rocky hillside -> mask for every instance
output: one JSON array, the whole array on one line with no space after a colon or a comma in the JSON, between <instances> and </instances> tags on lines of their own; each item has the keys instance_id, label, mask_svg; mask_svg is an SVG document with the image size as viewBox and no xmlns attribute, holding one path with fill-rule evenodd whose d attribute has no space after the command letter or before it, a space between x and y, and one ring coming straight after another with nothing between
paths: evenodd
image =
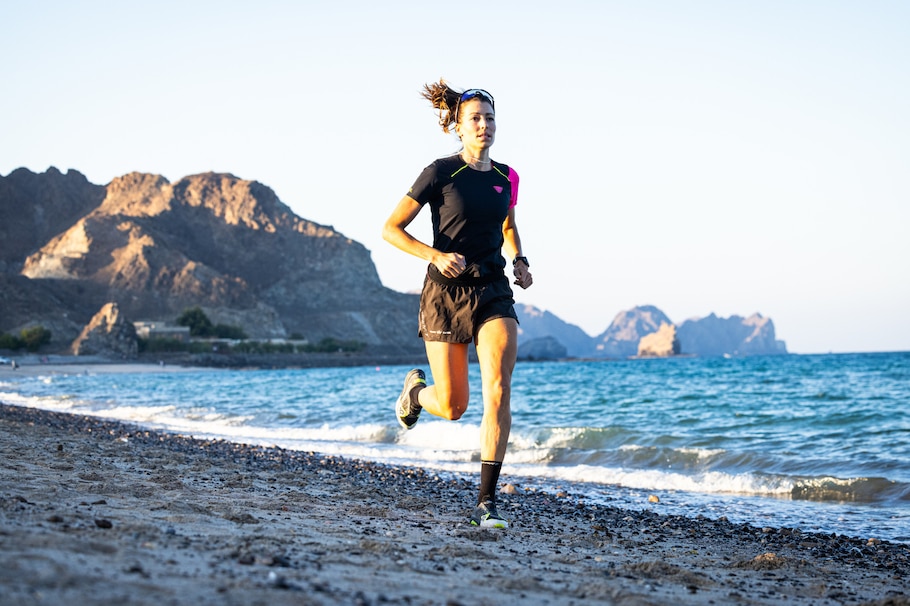
<instances>
[{"instance_id":1,"label":"rocky hillside","mask_svg":"<svg viewBox=\"0 0 910 606\"><path fill-rule=\"evenodd\" d=\"M130 173L103 187L92 185L74 170L63 175L54 168L39 176L21 168L0 181L0 204L3 274L3 316L0 330L10 330L27 321L40 322L66 334L57 334L61 340L71 340L104 304L115 301L123 314L133 320L171 321L186 307L200 305L215 322L239 325L252 337L282 337L296 332L312 340L331 337L407 351L423 349L416 335L416 297L382 287L368 250L331 228L298 218L267 186L226 174L197 174L172 183L158 175Z\"/></svg>"},{"instance_id":2,"label":"rocky hillside","mask_svg":"<svg viewBox=\"0 0 910 606\"><path fill-rule=\"evenodd\" d=\"M746 318L734 315L728 318L719 318L713 313L706 317L685 321L679 326L678 337L684 353L696 353L703 356L724 355L746 355L787 353L785 342L776 338L775 330L772 320L756 313Z\"/></svg>"},{"instance_id":3,"label":"rocky hillside","mask_svg":"<svg viewBox=\"0 0 910 606\"><path fill-rule=\"evenodd\" d=\"M541 339L551 338L559 342L565 350L564 356L573 357L590 357L593 352L592 338L579 327L566 322L550 312L541 310L531 305L516 305L516 310L519 320L519 343L523 344Z\"/></svg>"},{"instance_id":4,"label":"rocky hillside","mask_svg":"<svg viewBox=\"0 0 910 606\"><path fill-rule=\"evenodd\" d=\"M105 187L92 184L79 172L71 170L64 174L53 168L39 175L21 167L5 177L0 177L0 266L0 274L18 274L26 256L58 234L69 228L78 220L99 206L105 196Z\"/></svg>"},{"instance_id":5,"label":"rocky hillside","mask_svg":"<svg viewBox=\"0 0 910 606\"><path fill-rule=\"evenodd\" d=\"M647 305L638 307L618 313L606 331L595 338L595 345L596 355L611 357L623 357L637 355L639 342L644 336L658 331L662 324L672 324L669 318L660 310L653 306Z\"/></svg>"},{"instance_id":6,"label":"rocky hillside","mask_svg":"<svg viewBox=\"0 0 910 606\"><path fill-rule=\"evenodd\" d=\"M756 314L746 318L735 315L725 319L719 318L713 313L706 317L687 320L677 327L664 312L652 305L640 306L618 313L605 331L596 337L590 337L578 327L564 322L552 314L529 305L517 307L520 322L519 349L528 349L527 358L544 359L547 352L558 352L560 344L566 352L561 356L551 354L551 358L565 357L624 358L639 355L660 355L683 354L705 356L732 355L762 355L787 353L785 342L777 339L772 320ZM660 335L662 327L665 333L660 349L664 353L656 354L654 339Z\"/></svg>"},{"instance_id":7,"label":"rocky hillside","mask_svg":"<svg viewBox=\"0 0 910 606\"><path fill-rule=\"evenodd\" d=\"M51 329L56 350L67 350L104 305L116 304L118 319L171 323L186 308L200 306L213 323L239 326L252 338L268 338L301 335L314 342L326 338L360 341L383 353L420 354L424 348L417 336L417 297L383 288L368 250L332 228L297 217L267 186L230 175L210 173L190 176L173 183L158 175L131 172L103 186L93 184L75 170L64 174L53 168L40 175L21 168L0 179L0 332L16 332L34 322ZM758 315L720 319L713 314L677 326L656 306L642 306L618 313L604 333L594 338L549 312L527 305L517 307L520 323L519 348L526 359L636 356L642 339L657 332L663 324L674 328L682 353L702 355L787 353L784 343L776 339L772 321Z\"/></svg>"}]
</instances>

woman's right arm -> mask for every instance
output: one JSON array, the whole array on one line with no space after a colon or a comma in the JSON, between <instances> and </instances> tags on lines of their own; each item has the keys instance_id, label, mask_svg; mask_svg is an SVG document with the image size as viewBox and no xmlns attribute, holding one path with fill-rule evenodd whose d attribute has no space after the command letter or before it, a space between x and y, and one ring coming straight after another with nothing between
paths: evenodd
<instances>
[{"instance_id":1,"label":"woman's right arm","mask_svg":"<svg viewBox=\"0 0 910 606\"><path fill-rule=\"evenodd\" d=\"M409 196L404 196L395 208L383 227L382 234L383 239L403 251L432 263L445 277L454 278L461 274L465 268L465 260L463 256L457 253L443 253L427 245L410 235L406 229L420 211L422 207L418 202Z\"/></svg>"}]
</instances>

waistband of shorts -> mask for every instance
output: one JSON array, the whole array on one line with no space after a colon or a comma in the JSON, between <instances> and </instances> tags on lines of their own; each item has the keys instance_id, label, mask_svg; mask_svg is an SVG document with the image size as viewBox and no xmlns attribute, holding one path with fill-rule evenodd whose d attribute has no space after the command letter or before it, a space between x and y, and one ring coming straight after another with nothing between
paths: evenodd
<instances>
[{"instance_id":1,"label":"waistband of shorts","mask_svg":"<svg viewBox=\"0 0 910 606\"><path fill-rule=\"evenodd\" d=\"M495 274L476 277L472 276L468 277L460 277L452 279L444 277L434 266L430 265L427 272L427 276L431 281L444 286L483 286L491 284L505 278L504 274Z\"/></svg>"}]
</instances>

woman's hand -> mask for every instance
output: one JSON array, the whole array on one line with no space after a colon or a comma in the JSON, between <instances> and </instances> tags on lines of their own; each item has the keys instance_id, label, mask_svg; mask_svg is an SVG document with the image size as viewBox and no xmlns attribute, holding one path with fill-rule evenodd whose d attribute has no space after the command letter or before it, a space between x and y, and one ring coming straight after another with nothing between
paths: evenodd
<instances>
[{"instance_id":1,"label":"woman's hand","mask_svg":"<svg viewBox=\"0 0 910 606\"><path fill-rule=\"evenodd\" d=\"M458 253L445 253L437 251L432 260L432 263L441 274L447 278L456 278L462 274L466 267L466 261L464 256Z\"/></svg>"},{"instance_id":2,"label":"woman's hand","mask_svg":"<svg viewBox=\"0 0 910 606\"><path fill-rule=\"evenodd\" d=\"M519 260L513 265L513 273L515 277L514 284L519 286L524 289L526 289L532 285L533 279L528 267L523 261Z\"/></svg>"}]
</instances>

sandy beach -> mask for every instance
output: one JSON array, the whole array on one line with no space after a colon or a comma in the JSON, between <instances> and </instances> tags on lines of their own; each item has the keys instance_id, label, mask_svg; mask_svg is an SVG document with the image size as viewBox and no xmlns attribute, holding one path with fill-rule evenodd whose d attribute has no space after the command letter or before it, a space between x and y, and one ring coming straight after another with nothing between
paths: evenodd
<instances>
[{"instance_id":1,"label":"sandy beach","mask_svg":"<svg viewBox=\"0 0 910 606\"><path fill-rule=\"evenodd\" d=\"M12 357L18 363L14 369L11 365L0 365L0 380L21 375L35 376L61 374L80 374L88 372L98 374L134 373L153 372L184 372L196 370L193 366L145 361L131 360L113 360L100 356L78 356L57 354L45 355L28 354L20 356Z\"/></svg>"},{"instance_id":2,"label":"sandy beach","mask_svg":"<svg viewBox=\"0 0 910 606\"><path fill-rule=\"evenodd\" d=\"M477 529L466 523L476 490L476 478L441 479L423 471L299 452L192 439L94 418L0 405L0 445L3 460L0 498L0 603L5 604L572 604L910 604L910 546L869 538L810 534L787 528L759 528L704 518L693 519L661 515L658 509L635 511L585 504L567 491L551 494L523 488L521 479L502 475L512 494L500 494L501 507L514 522L509 530Z\"/></svg>"}]
</instances>

